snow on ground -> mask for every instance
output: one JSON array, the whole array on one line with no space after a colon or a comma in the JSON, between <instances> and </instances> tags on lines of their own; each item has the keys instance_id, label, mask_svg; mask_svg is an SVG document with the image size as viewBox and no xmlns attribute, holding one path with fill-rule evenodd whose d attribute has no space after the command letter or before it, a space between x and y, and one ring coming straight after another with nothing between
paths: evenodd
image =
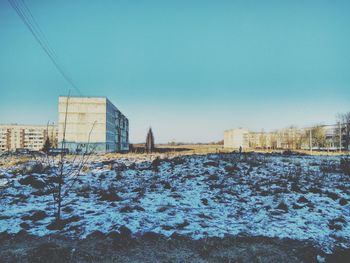
<instances>
[{"instance_id":1,"label":"snow on ground","mask_svg":"<svg viewBox=\"0 0 350 263\"><path fill-rule=\"evenodd\" d=\"M350 247L350 176L343 174L339 167L340 157L314 156L293 156L257 154L209 154L177 157L171 159L127 158L107 160L100 156L93 157L86 165L77 182L64 200L63 217L72 219L60 233L74 237L83 238L96 230L104 232L116 231L121 226L126 226L135 234L151 231L169 236L175 233L189 235L196 239L211 236L240 235L277 237L311 241L328 253L336 246ZM20 170L17 165L5 170L0 170L0 232L16 233L25 228L29 233L41 236L55 231L46 229L54 218L53 198L47 186L52 177L49 172L36 173ZM30 176L35 179L35 183L25 181ZM68 163L65 169L70 169L72 165Z\"/></svg>"}]
</instances>

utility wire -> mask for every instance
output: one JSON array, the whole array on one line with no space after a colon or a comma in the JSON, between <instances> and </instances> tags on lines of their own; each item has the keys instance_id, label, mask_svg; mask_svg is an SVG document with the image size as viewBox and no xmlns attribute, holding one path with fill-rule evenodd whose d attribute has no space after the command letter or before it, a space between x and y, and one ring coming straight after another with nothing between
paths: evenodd
<instances>
[{"instance_id":1,"label":"utility wire","mask_svg":"<svg viewBox=\"0 0 350 263\"><path fill-rule=\"evenodd\" d=\"M15 11L29 30L44 51L48 56L53 63L56 68L61 74L68 83L76 90L79 95L81 95L81 93L77 86L74 83L72 79L64 68L59 62L56 53L50 45L39 25L36 21L33 15L28 7L23 0L8 0L11 6Z\"/></svg>"}]
</instances>

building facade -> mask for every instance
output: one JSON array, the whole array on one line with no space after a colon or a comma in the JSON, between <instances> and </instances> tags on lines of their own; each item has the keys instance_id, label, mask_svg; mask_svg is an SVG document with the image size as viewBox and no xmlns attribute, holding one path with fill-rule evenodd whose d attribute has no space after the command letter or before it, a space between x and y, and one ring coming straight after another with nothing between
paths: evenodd
<instances>
[{"instance_id":1,"label":"building facade","mask_svg":"<svg viewBox=\"0 0 350 263\"><path fill-rule=\"evenodd\" d=\"M129 150L129 120L105 97L72 97L60 96L58 109L59 113L58 138L58 147L68 148L72 152L124 152Z\"/></svg>"},{"instance_id":2,"label":"building facade","mask_svg":"<svg viewBox=\"0 0 350 263\"><path fill-rule=\"evenodd\" d=\"M232 148L237 149L241 147L244 148L248 148L249 146L249 131L248 129L240 128L236 128L238 129L234 129L226 130L224 133L224 147L227 148Z\"/></svg>"},{"instance_id":3,"label":"building facade","mask_svg":"<svg viewBox=\"0 0 350 263\"><path fill-rule=\"evenodd\" d=\"M44 143L48 137L52 145L54 148L57 144L57 127L54 125L31 125L9 124L0 124L0 151L14 151L17 149L25 149L38 151L43 149Z\"/></svg>"},{"instance_id":4,"label":"building facade","mask_svg":"<svg viewBox=\"0 0 350 263\"><path fill-rule=\"evenodd\" d=\"M243 148L258 149L270 149L275 150L275 149L298 150L324 150L333 151L350 149L349 145L348 124L338 125L317 125L313 127L305 128L290 127L268 132L261 131L259 132L251 131L242 128L226 130L224 133L224 147L227 148L238 149L241 145Z\"/></svg>"}]
</instances>

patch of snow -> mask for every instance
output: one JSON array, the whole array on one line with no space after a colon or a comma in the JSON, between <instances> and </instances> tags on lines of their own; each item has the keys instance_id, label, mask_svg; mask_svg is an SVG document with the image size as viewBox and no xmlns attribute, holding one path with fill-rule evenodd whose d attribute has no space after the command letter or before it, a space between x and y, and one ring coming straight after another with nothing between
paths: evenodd
<instances>
[{"instance_id":1,"label":"patch of snow","mask_svg":"<svg viewBox=\"0 0 350 263\"><path fill-rule=\"evenodd\" d=\"M350 247L350 204L339 204L340 197L350 203L350 177L338 171L324 173L321 166L337 164L340 157L314 156L289 156L253 154L248 156L231 154L212 154L180 157L181 161L162 159L158 167L152 167L152 159L147 157L139 158L124 158L113 160L114 166L103 165L103 156L95 156L87 163L88 171L79 175L79 181L69 193L64 202L73 212L62 214L66 217L73 215L79 216L80 220L68 224L61 232L67 235L82 238L96 230L107 232L116 230L123 224L135 234L152 231L169 236L175 232L181 234L188 235L196 239L213 236L222 237L226 235L244 235L286 238L312 241L329 254L335 246ZM20 224L26 221L30 226L28 233L41 236L51 233L46 227L54 218L54 203L51 195L33 195L34 189L30 186L21 184L17 181L25 176L12 174L9 168L5 179L0 179L1 192L0 207L0 232L16 233L21 230ZM29 214L34 210L42 210L49 214L47 218L33 222L21 218ZM120 197L121 201L102 201L100 193L104 191L113 191ZM234 166L238 169L229 172L225 171L225 166ZM37 176L45 181L46 174L41 174ZM65 169L71 169L72 163L67 163Z\"/></svg>"}]
</instances>

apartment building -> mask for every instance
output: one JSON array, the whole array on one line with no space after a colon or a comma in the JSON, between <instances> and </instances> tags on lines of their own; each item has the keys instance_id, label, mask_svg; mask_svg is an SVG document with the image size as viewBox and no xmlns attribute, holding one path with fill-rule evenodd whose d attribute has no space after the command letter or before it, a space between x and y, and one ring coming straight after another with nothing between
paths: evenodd
<instances>
[{"instance_id":1,"label":"apartment building","mask_svg":"<svg viewBox=\"0 0 350 263\"><path fill-rule=\"evenodd\" d=\"M236 128L238 129L232 129L224 131L224 147L227 148L233 148L237 149L241 147L246 148L250 147L249 146L249 141L250 143L249 136L250 134L248 129L240 128Z\"/></svg>"},{"instance_id":2,"label":"apartment building","mask_svg":"<svg viewBox=\"0 0 350 263\"><path fill-rule=\"evenodd\" d=\"M32 125L10 124L0 124L0 151L15 151L16 149L41 150L47 138L48 138L54 147L57 142L57 128L54 124L46 125Z\"/></svg>"},{"instance_id":3,"label":"apartment building","mask_svg":"<svg viewBox=\"0 0 350 263\"><path fill-rule=\"evenodd\" d=\"M129 150L129 121L116 106L111 103L106 97L74 97L60 96L58 108L59 114L58 137L58 147L68 148L70 152L124 152Z\"/></svg>"},{"instance_id":4,"label":"apartment building","mask_svg":"<svg viewBox=\"0 0 350 263\"><path fill-rule=\"evenodd\" d=\"M241 145L243 148L258 149L287 149L291 150L300 149L308 150L312 148L316 150L332 150L349 149L349 136L347 131L348 127L346 124L338 125L322 125L305 128L297 128L292 126L287 128L266 132L262 131L258 132L240 128L227 130L224 133L224 147L227 148L238 149Z\"/></svg>"}]
</instances>

